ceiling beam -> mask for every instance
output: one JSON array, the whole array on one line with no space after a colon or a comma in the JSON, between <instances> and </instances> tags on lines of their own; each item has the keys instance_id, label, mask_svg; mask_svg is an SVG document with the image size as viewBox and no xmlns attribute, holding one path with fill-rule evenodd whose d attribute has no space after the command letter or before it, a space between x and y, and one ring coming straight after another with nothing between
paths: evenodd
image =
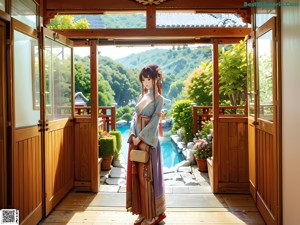
<instances>
[{"instance_id":1,"label":"ceiling beam","mask_svg":"<svg viewBox=\"0 0 300 225\"><path fill-rule=\"evenodd\" d=\"M63 10L61 11L70 10L79 10L83 11L90 10L111 11L115 11L141 10L145 10L146 6L136 2L135 0L88 0L83 1L81 0L45 0L46 4L46 10ZM155 6L157 10L186 10L209 9L237 9L244 8L244 0L224 0L220 1L216 0L215 1L199 0L170 0Z\"/></svg>"},{"instance_id":2,"label":"ceiling beam","mask_svg":"<svg viewBox=\"0 0 300 225\"><path fill-rule=\"evenodd\" d=\"M251 28L157 28L151 28L147 29L96 29L64 30L54 30L59 34L61 34L71 39L105 39L109 40L122 39L152 39L156 40L171 39L184 39L193 38L197 39L201 38L240 37L244 37L251 32Z\"/></svg>"}]
</instances>

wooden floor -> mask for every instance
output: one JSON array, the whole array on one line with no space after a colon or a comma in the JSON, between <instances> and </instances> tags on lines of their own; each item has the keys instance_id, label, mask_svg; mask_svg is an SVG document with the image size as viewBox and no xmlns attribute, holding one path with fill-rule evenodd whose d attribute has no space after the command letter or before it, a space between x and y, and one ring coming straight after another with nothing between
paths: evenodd
<instances>
[{"instance_id":1,"label":"wooden floor","mask_svg":"<svg viewBox=\"0 0 300 225\"><path fill-rule=\"evenodd\" d=\"M241 224L265 224L250 195L227 195L223 194L219 195L209 194L167 194L167 209L166 213L167 217L160 225L166 224L169 225L205 225L203 224L214 225ZM65 198L51 213L48 217L40 223L45 225L54 224L77 224L126 225L133 224L136 217L125 211L125 193L110 193L100 192L96 194L88 193L82 193L70 192Z\"/></svg>"}]
</instances>

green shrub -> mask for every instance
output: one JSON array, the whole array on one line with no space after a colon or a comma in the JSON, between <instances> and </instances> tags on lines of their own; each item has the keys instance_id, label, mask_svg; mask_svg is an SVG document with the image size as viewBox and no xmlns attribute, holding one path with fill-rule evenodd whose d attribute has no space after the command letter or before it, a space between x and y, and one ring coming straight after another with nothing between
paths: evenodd
<instances>
[{"instance_id":1,"label":"green shrub","mask_svg":"<svg viewBox=\"0 0 300 225\"><path fill-rule=\"evenodd\" d=\"M201 137L199 138L202 139L207 139L207 134L208 136L211 132L211 129L213 129L213 125L212 121L204 121L206 122L202 122L202 128L200 132Z\"/></svg>"},{"instance_id":2,"label":"green shrub","mask_svg":"<svg viewBox=\"0 0 300 225\"><path fill-rule=\"evenodd\" d=\"M112 137L103 137L99 139L99 156L103 158L110 156L108 155L113 155L116 150L116 137L114 136L110 136Z\"/></svg>"},{"instance_id":3,"label":"green shrub","mask_svg":"<svg viewBox=\"0 0 300 225\"><path fill-rule=\"evenodd\" d=\"M176 132L178 129L182 128L183 132L183 141L186 142L192 141L194 135L193 134L193 115L191 101L189 100L179 100L174 103L172 109L172 116L174 120L174 124L172 128L172 131Z\"/></svg>"},{"instance_id":4,"label":"green shrub","mask_svg":"<svg viewBox=\"0 0 300 225\"><path fill-rule=\"evenodd\" d=\"M114 160L119 160L120 158L120 153L122 145L122 139L121 132L119 131L110 131L109 134L116 137L116 150L114 152Z\"/></svg>"}]
</instances>

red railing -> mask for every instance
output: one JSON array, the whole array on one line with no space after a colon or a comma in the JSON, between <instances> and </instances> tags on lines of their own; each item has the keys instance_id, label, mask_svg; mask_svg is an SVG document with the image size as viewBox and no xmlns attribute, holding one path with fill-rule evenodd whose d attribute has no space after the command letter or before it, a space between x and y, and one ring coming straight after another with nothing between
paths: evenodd
<instances>
[{"instance_id":1,"label":"red railing","mask_svg":"<svg viewBox=\"0 0 300 225\"><path fill-rule=\"evenodd\" d=\"M99 120L100 129L104 130L105 131L116 130L116 107L114 106L100 106L98 107L98 111L100 122ZM75 116L79 116L90 115L91 113L91 107L89 106L75 106Z\"/></svg>"},{"instance_id":2,"label":"red railing","mask_svg":"<svg viewBox=\"0 0 300 225\"><path fill-rule=\"evenodd\" d=\"M193 123L194 127L193 129L194 133L197 133L202 127L202 122L207 121L208 121L212 118L213 114L213 107L211 106L193 106ZM246 115L246 106L219 106L219 116L237 116Z\"/></svg>"}]
</instances>

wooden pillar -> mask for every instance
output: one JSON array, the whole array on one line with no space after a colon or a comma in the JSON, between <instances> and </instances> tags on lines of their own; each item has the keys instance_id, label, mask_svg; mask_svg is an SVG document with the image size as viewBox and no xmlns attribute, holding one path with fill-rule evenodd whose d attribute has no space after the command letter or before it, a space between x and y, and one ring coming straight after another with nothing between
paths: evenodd
<instances>
[{"instance_id":1,"label":"wooden pillar","mask_svg":"<svg viewBox=\"0 0 300 225\"><path fill-rule=\"evenodd\" d=\"M115 132L116 128L116 106L114 105L111 109L111 130L114 130Z\"/></svg>"},{"instance_id":2,"label":"wooden pillar","mask_svg":"<svg viewBox=\"0 0 300 225\"><path fill-rule=\"evenodd\" d=\"M156 27L156 7L153 5L149 5L148 7L147 5L146 18L146 28L155 29Z\"/></svg>"},{"instance_id":3,"label":"wooden pillar","mask_svg":"<svg viewBox=\"0 0 300 225\"><path fill-rule=\"evenodd\" d=\"M97 41L95 40L91 40L90 43L90 70L91 92L91 119L92 127L91 125L92 130L91 135L92 135L91 140L91 190L93 192L98 192L99 179L98 168L98 70L97 47Z\"/></svg>"},{"instance_id":4,"label":"wooden pillar","mask_svg":"<svg viewBox=\"0 0 300 225\"><path fill-rule=\"evenodd\" d=\"M219 112L219 80L218 63L219 59L218 46L218 40L214 40L213 43L213 138L213 187L213 191L214 193L218 193L218 191L219 171L218 173L219 167L220 153L218 147L218 132Z\"/></svg>"}]
</instances>

